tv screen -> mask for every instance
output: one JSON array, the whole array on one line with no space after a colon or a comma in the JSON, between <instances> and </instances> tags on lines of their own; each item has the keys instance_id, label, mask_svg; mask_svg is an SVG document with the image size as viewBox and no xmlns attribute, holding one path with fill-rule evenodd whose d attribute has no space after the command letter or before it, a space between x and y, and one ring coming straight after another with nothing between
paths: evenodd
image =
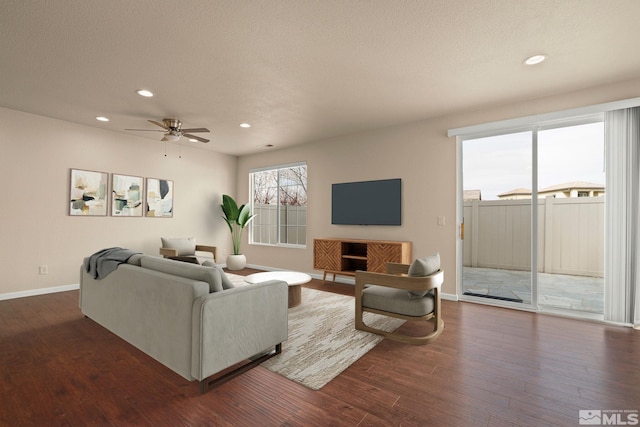
<instances>
[{"instance_id":1,"label":"tv screen","mask_svg":"<svg viewBox=\"0 0 640 427\"><path fill-rule=\"evenodd\" d=\"M332 184L332 224L343 225L401 225L401 179L381 180Z\"/></svg>"}]
</instances>

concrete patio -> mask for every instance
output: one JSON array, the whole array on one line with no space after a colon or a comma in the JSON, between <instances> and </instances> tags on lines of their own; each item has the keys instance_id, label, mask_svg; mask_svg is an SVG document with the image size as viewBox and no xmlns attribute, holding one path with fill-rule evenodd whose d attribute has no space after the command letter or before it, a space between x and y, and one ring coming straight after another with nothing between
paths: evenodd
<instances>
[{"instance_id":1,"label":"concrete patio","mask_svg":"<svg viewBox=\"0 0 640 427\"><path fill-rule=\"evenodd\" d=\"M603 314L603 300L604 282L603 278L542 273L538 273L538 303L541 308L559 309L592 314ZM523 304L531 304L531 273L527 271L503 270L499 269L464 267L463 272L463 292L472 292L478 295L487 295L487 298L521 300Z\"/></svg>"}]
</instances>

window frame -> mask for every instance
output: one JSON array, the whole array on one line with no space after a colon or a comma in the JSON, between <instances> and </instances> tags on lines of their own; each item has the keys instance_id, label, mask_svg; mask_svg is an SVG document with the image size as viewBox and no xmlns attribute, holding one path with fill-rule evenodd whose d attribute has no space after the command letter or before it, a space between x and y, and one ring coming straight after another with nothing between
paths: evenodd
<instances>
[{"instance_id":1,"label":"window frame","mask_svg":"<svg viewBox=\"0 0 640 427\"><path fill-rule=\"evenodd\" d=\"M266 242L254 241L254 227L257 225L255 220L250 223L248 244L259 246L280 247L306 249L308 240L307 232L308 228L308 208L305 215L304 225L300 226L305 228L305 233L304 244L296 243L286 243L280 242L282 225L281 212L280 206L285 206L280 204L280 171L288 168L304 166L307 172L305 182L308 182L308 165L306 161L276 165L258 168L249 169L249 191L251 203L251 211L254 215L255 204L254 201L254 179L253 174L256 173L270 171L276 171L277 176L276 181L276 185L277 191L275 196L277 209L276 210L276 243L270 243ZM307 203L306 208L308 205L308 198Z\"/></svg>"}]
</instances>

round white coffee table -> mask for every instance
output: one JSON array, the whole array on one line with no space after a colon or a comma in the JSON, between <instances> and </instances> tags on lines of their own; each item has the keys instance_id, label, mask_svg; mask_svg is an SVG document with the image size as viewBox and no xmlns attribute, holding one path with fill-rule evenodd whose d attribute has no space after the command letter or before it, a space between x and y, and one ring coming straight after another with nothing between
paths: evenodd
<instances>
[{"instance_id":1,"label":"round white coffee table","mask_svg":"<svg viewBox=\"0 0 640 427\"><path fill-rule=\"evenodd\" d=\"M255 284L271 280L281 280L287 282L288 286L288 306L289 308L297 306L301 303L301 285L310 281L311 280L311 276L305 273L290 271L273 271L271 272L262 272L249 275L245 277L245 281L251 284Z\"/></svg>"}]
</instances>

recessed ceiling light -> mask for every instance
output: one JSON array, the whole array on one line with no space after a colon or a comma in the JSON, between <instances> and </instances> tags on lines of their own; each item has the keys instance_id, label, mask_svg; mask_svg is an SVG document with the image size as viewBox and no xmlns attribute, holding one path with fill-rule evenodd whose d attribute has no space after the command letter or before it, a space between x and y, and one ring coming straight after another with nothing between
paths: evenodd
<instances>
[{"instance_id":1,"label":"recessed ceiling light","mask_svg":"<svg viewBox=\"0 0 640 427\"><path fill-rule=\"evenodd\" d=\"M150 91L145 89L141 89L136 91L138 94L144 97L152 97L153 95L154 94Z\"/></svg>"},{"instance_id":2,"label":"recessed ceiling light","mask_svg":"<svg viewBox=\"0 0 640 427\"><path fill-rule=\"evenodd\" d=\"M242 123L241 122L240 127L245 128L250 128L251 126L250 124L246 123Z\"/></svg>"},{"instance_id":3,"label":"recessed ceiling light","mask_svg":"<svg viewBox=\"0 0 640 427\"><path fill-rule=\"evenodd\" d=\"M533 65L538 64L546 60L546 55L542 54L538 54L532 56L528 58L524 61L524 64L529 65Z\"/></svg>"},{"instance_id":4,"label":"recessed ceiling light","mask_svg":"<svg viewBox=\"0 0 640 427\"><path fill-rule=\"evenodd\" d=\"M187 139L191 142L198 142L198 140L191 138Z\"/></svg>"},{"instance_id":5,"label":"recessed ceiling light","mask_svg":"<svg viewBox=\"0 0 640 427\"><path fill-rule=\"evenodd\" d=\"M110 119L106 117L102 116L98 116L97 115L96 120L104 122L108 122Z\"/></svg>"}]
</instances>

